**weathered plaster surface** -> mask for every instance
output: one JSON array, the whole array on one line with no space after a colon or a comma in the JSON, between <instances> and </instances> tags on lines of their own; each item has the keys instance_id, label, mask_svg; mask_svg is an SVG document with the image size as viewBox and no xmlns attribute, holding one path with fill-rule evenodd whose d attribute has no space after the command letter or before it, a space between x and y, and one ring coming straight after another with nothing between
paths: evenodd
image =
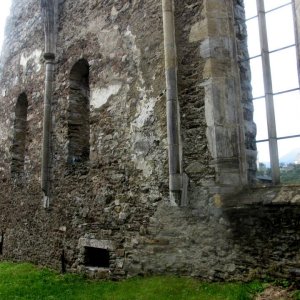
<instances>
[{"instance_id":1,"label":"weathered plaster surface","mask_svg":"<svg viewBox=\"0 0 300 300\"><path fill-rule=\"evenodd\" d=\"M42 54L42 50L38 49L37 49L28 55L23 53L22 52L20 59L20 64L23 68L23 72L26 72L28 65L32 60L32 62L34 66L33 71L38 72L40 71L42 66L41 62Z\"/></svg>"},{"instance_id":2,"label":"weathered plaster surface","mask_svg":"<svg viewBox=\"0 0 300 300\"><path fill-rule=\"evenodd\" d=\"M90 105L94 107L95 109L99 108L107 102L110 97L117 94L122 86L122 84L120 83L116 83L114 84L113 84L103 88L96 88L92 90L91 91L91 96Z\"/></svg>"}]
</instances>

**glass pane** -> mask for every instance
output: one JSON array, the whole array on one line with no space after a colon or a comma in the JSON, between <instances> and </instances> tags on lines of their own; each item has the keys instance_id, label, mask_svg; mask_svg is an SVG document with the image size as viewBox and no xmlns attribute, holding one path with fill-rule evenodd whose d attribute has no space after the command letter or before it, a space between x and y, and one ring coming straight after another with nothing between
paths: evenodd
<instances>
[{"instance_id":1,"label":"glass pane","mask_svg":"<svg viewBox=\"0 0 300 300\"><path fill-rule=\"evenodd\" d=\"M255 57L257 58L250 59L251 74L251 78L252 92L253 98L264 96L265 92L264 91L264 83L263 79L262 62L261 57Z\"/></svg>"},{"instance_id":2,"label":"glass pane","mask_svg":"<svg viewBox=\"0 0 300 300\"><path fill-rule=\"evenodd\" d=\"M291 2L291 0L264 0L265 6L265 11L267 11L278 7ZM254 1L256 0L251 0Z\"/></svg>"},{"instance_id":3,"label":"glass pane","mask_svg":"<svg viewBox=\"0 0 300 300\"><path fill-rule=\"evenodd\" d=\"M257 178L262 182L272 182L271 167L270 160L269 147L269 143L267 142L260 142L262 143L257 143L257 153L258 151L257 160Z\"/></svg>"},{"instance_id":4,"label":"glass pane","mask_svg":"<svg viewBox=\"0 0 300 300\"><path fill-rule=\"evenodd\" d=\"M290 138L292 139L279 140L278 142L279 158L280 166L281 182L286 184L291 183L289 184L296 183L300 183L300 138Z\"/></svg>"},{"instance_id":5,"label":"glass pane","mask_svg":"<svg viewBox=\"0 0 300 300\"><path fill-rule=\"evenodd\" d=\"M270 51L277 49L294 44L295 44L295 37L294 30L293 15L292 6L288 5L280 9L267 13L266 16L267 29L269 48Z\"/></svg>"},{"instance_id":6,"label":"glass pane","mask_svg":"<svg viewBox=\"0 0 300 300\"><path fill-rule=\"evenodd\" d=\"M274 93L291 89L298 87L298 74L297 69L296 48L292 47L276 52L270 54L271 72L272 81L273 87L273 91Z\"/></svg>"},{"instance_id":7,"label":"glass pane","mask_svg":"<svg viewBox=\"0 0 300 300\"><path fill-rule=\"evenodd\" d=\"M260 140L267 139L268 137L267 121L266 112L265 98L258 98L260 99L253 100L254 110L254 122L256 123L257 131L256 140Z\"/></svg>"},{"instance_id":8,"label":"glass pane","mask_svg":"<svg viewBox=\"0 0 300 300\"><path fill-rule=\"evenodd\" d=\"M245 8L246 19L253 17L257 15L257 10L256 1L254 0L244 0L244 4Z\"/></svg>"},{"instance_id":9,"label":"glass pane","mask_svg":"<svg viewBox=\"0 0 300 300\"><path fill-rule=\"evenodd\" d=\"M300 134L300 120L299 116L300 110L300 91L295 91L274 96L274 100L275 114L276 121L277 137L281 137Z\"/></svg>"},{"instance_id":10,"label":"glass pane","mask_svg":"<svg viewBox=\"0 0 300 300\"><path fill-rule=\"evenodd\" d=\"M248 41L248 46L249 56L252 57L260 54L261 53L260 40L258 23L258 19L257 17L255 18L250 20L246 22L247 27Z\"/></svg>"}]
</instances>

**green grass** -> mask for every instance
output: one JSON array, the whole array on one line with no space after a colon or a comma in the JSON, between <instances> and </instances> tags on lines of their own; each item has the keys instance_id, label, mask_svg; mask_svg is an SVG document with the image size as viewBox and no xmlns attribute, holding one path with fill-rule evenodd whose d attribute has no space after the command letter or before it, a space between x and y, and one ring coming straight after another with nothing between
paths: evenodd
<instances>
[{"instance_id":1,"label":"green grass","mask_svg":"<svg viewBox=\"0 0 300 300\"><path fill-rule=\"evenodd\" d=\"M300 300L300 291L296 291L298 292L295 292L294 296L296 300Z\"/></svg>"},{"instance_id":2,"label":"green grass","mask_svg":"<svg viewBox=\"0 0 300 300\"><path fill-rule=\"evenodd\" d=\"M105 281L94 281L88 280L79 275L70 274L62 275L45 268L39 268L30 264L19 264L4 262L0 264L0 299L62 299L71 300L76 299L85 300L89 299L114 300L166 300L170 299L174 300L178 299L187 300L201 299L224 300L243 300L252 299L254 294L260 292L264 289L265 285L259 282L245 283L204 283L194 279L163 276L164 277L135 278L119 282Z\"/></svg>"}]
</instances>

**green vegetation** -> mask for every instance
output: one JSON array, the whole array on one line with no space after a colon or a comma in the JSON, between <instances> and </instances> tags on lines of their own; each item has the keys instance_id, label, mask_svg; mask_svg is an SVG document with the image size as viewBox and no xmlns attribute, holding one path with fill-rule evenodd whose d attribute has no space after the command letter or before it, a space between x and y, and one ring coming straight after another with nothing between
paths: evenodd
<instances>
[{"instance_id":1,"label":"green vegetation","mask_svg":"<svg viewBox=\"0 0 300 300\"><path fill-rule=\"evenodd\" d=\"M282 184L300 184L300 165L291 163L288 164L280 163L280 180ZM259 179L263 179L267 180L269 177L270 183L271 181L271 168L267 167L264 163L260 163L257 172L257 176L261 178Z\"/></svg>"},{"instance_id":2,"label":"green vegetation","mask_svg":"<svg viewBox=\"0 0 300 300\"><path fill-rule=\"evenodd\" d=\"M281 168L281 182L285 184L299 184L300 182L300 165L292 164L290 164L283 168Z\"/></svg>"},{"instance_id":3,"label":"green vegetation","mask_svg":"<svg viewBox=\"0 0 300 300\"><path fill-rule=\"evenodd\" d=\"M257 282L247 283L204 283L194 279L189 278L163 277L135 278L119 282L105 281L94 281L86 279L79 275L70 274L62 275L45 268L39 268L30 264L17 264L4 262L0 264L0 299L61 299L68 300L77 299L83 300L87 299L116 300L147 300L166 300L170 299L174 300L178 299L187 300L200 299L207 300L243 300L252 299L254 295L264 290L266 284Z\"/></svg>"}]
</instances>

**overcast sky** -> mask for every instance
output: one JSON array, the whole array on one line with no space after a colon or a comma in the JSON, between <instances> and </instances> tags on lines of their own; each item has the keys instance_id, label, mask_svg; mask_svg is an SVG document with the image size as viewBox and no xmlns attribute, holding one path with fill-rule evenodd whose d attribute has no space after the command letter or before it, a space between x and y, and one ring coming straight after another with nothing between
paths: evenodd
<instances>
[{"instance_id":1,"label":"overcast sky","mask_svg":"<svg viewBox=\"0 0 300 300\"><path fill-rule=\"evenodd\" d=\"M8 17L11 1L12 0L1 0L0 18L0 47L1 49L2 45L4 33L5 23L7 15Z\"/></svg>"}]
</instances>

